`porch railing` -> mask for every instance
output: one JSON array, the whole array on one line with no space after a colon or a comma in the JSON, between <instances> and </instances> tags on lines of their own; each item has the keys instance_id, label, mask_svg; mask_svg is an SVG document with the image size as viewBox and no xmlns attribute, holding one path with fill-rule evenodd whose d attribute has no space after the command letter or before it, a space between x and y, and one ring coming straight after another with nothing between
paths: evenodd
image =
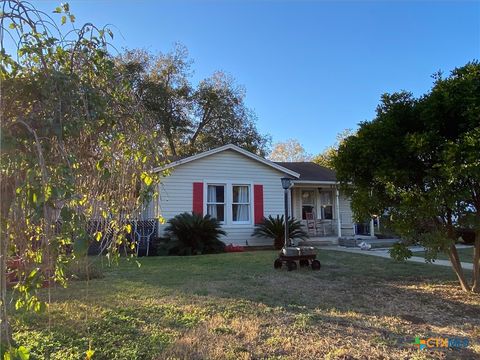
<instances>
[{"instance_id":1,"label":"porch railing","mask_svg":"<svg viewBox=\"0 0 480 360\"><path fill-rule=\"evenodd\" d=\"M316 220L316 228L314 232L312 230L308 230L306 222L304 224L302 221L302 225L304 228L304 230L308 232L310 237L329 237L336 236L337 234L337 224L335 219L331 221Z\"/></svg>"}]
</instances>

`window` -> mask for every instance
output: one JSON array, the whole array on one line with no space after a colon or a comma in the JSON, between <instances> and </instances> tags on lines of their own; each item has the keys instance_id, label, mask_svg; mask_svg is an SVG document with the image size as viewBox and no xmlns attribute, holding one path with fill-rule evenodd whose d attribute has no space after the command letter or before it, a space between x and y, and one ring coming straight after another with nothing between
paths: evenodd
<instances>
[{"instance_id":1,"label":"window","mask_svg":"<svg viewBox=\"0 0 480 360\"><path fill-rule=\"evenodd\" d=\"M209 184L207 188L207 214L221 222L225 222L225 185L211 185Z\"/></svg>"},{"instance_id":2,"label":"window","mask_svg":"<svg viewBox=\"0 0 480 360\"><path fill-rule=\"evenodd\" d=\"M315 191L311 190L303 190L302 193L302 219L305 220L307 219L307 214L314 214L315 210ZM315 214L314 217L312 218L315 218Z\"/></svg>"},{"instance_id":3,"label":"window","mask_svg":"<svg viewBox=\"0 0 480 360\"><path fill-rule=\"evenodd\" d=\"M235 222L248 223L250 220L250 187L247 185L232 185L232 221Z\"/></svg>"},{"instance_id":4,"label":"window","mask_svg":"<svg viewBox=\"0 0 480 360\"><path fill-rule=\"evenodd\" d=\"M252 210L253 208L253 186L250 184L236 184L232 182L219 180L218 183L214 182L209 183L205 182L206 188L204 188L206 201L204 209L205 213L215 218L223 224L230 225L245 225L252 224L253 216Z\"/></svg>"},{"instance_id":5,"label":"window","mask_svg":"<svg viewBox=\"0 0 480 360\"><path fill-rule=\"evenodd\" d=\"M332 202L333 204L332 196L332 192L328 191L324 191L320 192L321 213L321 218L323 219L327 219L332 220L333 218L333 207Z\"/></svg>"}]
</instances>

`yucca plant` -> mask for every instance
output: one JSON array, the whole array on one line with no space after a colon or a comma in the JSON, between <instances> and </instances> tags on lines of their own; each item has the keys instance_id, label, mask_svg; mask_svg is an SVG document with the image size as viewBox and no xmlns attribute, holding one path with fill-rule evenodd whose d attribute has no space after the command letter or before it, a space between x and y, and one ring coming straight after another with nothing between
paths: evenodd
<instances>
[{"instance_id":1,"label":"yucca plant","mask_svg":"<svg viewBox=\"0 0 480 360\"><path fill-rule=\"evenodd\" d=\"M255 236L267 238L272 238L274 241L274 245L275 249L280 249L284 246L285 240L285 225L284 216L277 215L275 218L271 215L267 217L269 218L264 218L262 222L256 226L252 235ZM302 228L301 222L292 218L289 218L288 223L289 231L289 235L290 239L307 239L308 235L306 231Z\"/></svg>"},{"instance_id":2,"label":"yucca plant","mask_svg":"<svg viewBox=\"0 0 480 360\"><path fill-rule=\"evenodd\" d=\"M173 241L170 241L170 253L179 255L202 254L215 253L224 252L225 244L220 239L220 235L227 235L221 228L221 224L214 218L208 215L204 216L191 213L182 213L169 220L168 225L165 230L166 235Z\"/></svg>"}]
</instances>

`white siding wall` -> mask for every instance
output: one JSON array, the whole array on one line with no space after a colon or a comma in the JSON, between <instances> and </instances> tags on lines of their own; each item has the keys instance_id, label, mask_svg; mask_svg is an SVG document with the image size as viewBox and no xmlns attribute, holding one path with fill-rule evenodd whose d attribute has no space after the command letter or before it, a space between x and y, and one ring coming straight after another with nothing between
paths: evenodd
<instances>
[{"instance_id":1,"label":"white siding wall","mask_svg":"<svg viewBox=\"0 0 480 360\"><path fill-rule=\"evenodd\" d=\"M342 236L354 236L354 228L353 215L350 204L350 199L345 196L344 194L340 193L339 201L340 213Z\"/></svg>"},{"instance_id":2,"label":"white siding wall","mask_svg":"<svg viewBox=\"0 0 480 360\"><path fill-rule=\"evenodd\" d=\"M218 181L231 181L239 183L263 184L264 202L264 216L283 214L283 191L280 180L285 174L234 151L228 150L180 165L173 169L170 176L163 178L159 187L159 212L167 221L179 213L192 211L193 191L193 182ZM252 225L227 225L222 226L228 235L224 238L224 242L240 245L246 245L246 241L251 245L271 245L273 240L251 237L254 227L252 218ZM166 225L160 225L160 234ZM251 196L253 201L253 188Z\"/></svg>"}]
</instances>

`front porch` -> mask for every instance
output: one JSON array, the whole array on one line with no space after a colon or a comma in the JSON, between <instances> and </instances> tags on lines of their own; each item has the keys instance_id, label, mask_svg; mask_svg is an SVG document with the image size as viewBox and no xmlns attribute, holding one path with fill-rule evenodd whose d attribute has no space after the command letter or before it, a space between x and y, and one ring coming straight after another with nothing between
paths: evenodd
<instances>
[{"instance_id":1,"label":"front porch","mask_svg":"<svg viewBox=\"0 0 480 360\"><path fill-rule=\"evenodd\" d=\"M340 193L335 183L329 182L294 182L289 194L289 198L290 210L293 218L300 220L308 233L310 237L310 241L321 242L338 243L338 238L344 236L353 236L355 233L355 228L352 219L352 215L348 199Z\"/></svg>"}]
</instances>

